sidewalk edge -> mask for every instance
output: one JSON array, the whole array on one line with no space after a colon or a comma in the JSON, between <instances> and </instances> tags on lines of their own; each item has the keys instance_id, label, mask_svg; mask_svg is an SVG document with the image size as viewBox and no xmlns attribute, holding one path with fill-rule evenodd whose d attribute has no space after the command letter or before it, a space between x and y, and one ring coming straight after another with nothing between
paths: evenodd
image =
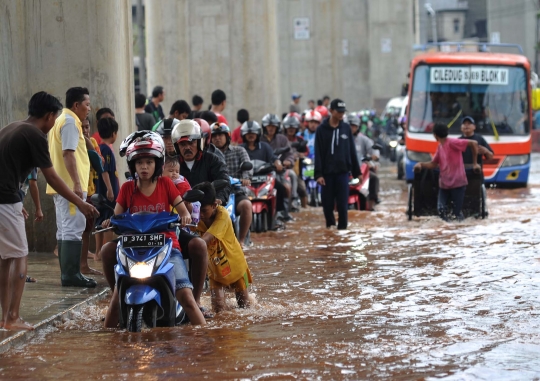
<instances>
[{"instance_id":1,"label":"sidewalk edge","mask_svg":"<svg viewBox=\"0 0 540 381\"><path fill-rule=\"evenodd\" d=\"M39 332L52 325L53 322L59 321L66 315L73 312L77 312L88 305L95 303L105 298L109 292L109 288L105 288L104 290L76 304L69 308L35 324L34 326L34 330L30 331L21 331L10 337L0 342L0 354L4 353L11 349L25 344Z\"/></svg>"}]
</instances>

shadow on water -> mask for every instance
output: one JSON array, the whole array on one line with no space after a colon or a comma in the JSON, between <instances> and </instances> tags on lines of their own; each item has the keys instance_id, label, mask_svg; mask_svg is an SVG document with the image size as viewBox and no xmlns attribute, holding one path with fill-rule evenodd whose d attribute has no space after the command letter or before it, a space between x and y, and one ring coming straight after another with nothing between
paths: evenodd
<instances>
[{"instance_id":1,"label":"shadow on water","mask_svg":"<svg viewBox=\"0 0 540 381\"><path fill-rule=\"evenodd\" d=\"M255 281L252 291L253 307L247 310L233 310L219 315L203 328L187 326L170 329L147 330L140 334L103 330L100 321L107 307L104 303L90 307L73 320L65 321L23 348L0 356L0 378L19 379L67 379L83 375L87 379L129 379L140 376L150 380L163 378L278 379L463 379L518 380L540 378L540 309L538 275L540 268L539 237L540 181L537 168L538 157L534 157L535 163L531 176L535 183L524 189L489 189L490 217L486 220L468 219L461 223L446 223L434 217L425 217L407 221L405 217L405 184L393 179L393 168L382 167L382 203L375 213L350 211L350 229L345 232L323 229L322 212L318 209L304 210L282 233L270 232L253 237L256 245L246 253ZM210 304L206 295L203 303ZM234 304L232 294L228 303Z\"/></svg>"}]
</instances>

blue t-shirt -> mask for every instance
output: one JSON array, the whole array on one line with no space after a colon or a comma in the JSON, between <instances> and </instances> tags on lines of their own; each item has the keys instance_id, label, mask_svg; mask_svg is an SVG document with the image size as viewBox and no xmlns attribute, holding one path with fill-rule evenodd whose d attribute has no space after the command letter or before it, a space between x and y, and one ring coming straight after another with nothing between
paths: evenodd
<instances>
[{"instance_id":1,"label":"blue t-shirt","mask_svg":"<svg viewBox=\"0 0 540 381\"><path fill-rule=\"evenodd\" d=\"M309 149L309 153L308 157L312 159L314 158L315 154L315 140L316 132L312 132L307 129L304 131L303 138L307 141L307 145Z\"/></svg>"},{"instance_id":2,"label":"blue t-shirt","mask_svg":"<svg viewBox=\"0 0 540 381\"><path fill-rule=\"evenodd\" d=\"M118 177L116 169L116 163L114 154L110 148L107 144L101 144L99 145L101 152L101 154L104 159L104 173L108 173L114 196L115 201L117 197L119 192L119 184ZM101 175L100 174L99 179L97 193L98 193L106 198L107 192L107 188L105 184Z\"/></svg>"}]
</instances>

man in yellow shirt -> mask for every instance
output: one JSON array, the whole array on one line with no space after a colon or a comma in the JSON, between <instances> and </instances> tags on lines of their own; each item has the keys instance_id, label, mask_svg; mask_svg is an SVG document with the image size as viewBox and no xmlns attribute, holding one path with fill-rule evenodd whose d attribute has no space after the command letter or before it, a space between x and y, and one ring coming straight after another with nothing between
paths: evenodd
<instances>
[{"instance_id":1,"label":"man in yellow shirt","mask_svg":"<svg viewBox=\"0 0 540 381\"><path fill-rule=\"evenodd\" d=\"M205 195L201 202L200 219L196 231L207 244L208 252L208 274L210 281L211 300L213 310L217 313L227 309L224 288L232 288L235 292L239 308L249 307L249 300L248 287L252 280L251 274L241 247L234 233L233 226L228 211L222 206L217 204L215 190L211 183L203 182L193 188L203 191Z\"/></svg>"},{"instance_id":2,"label":"man in yellow shirt","mask_svg":"<svg viewBox=\"0 0 540 381\"><path fill-rule=\"evenodd\" d=\"M85 139L83 134L81 121L86 119L90 110L90 101L88 89L80 87L75 87L67 90L66 95L66 106L56 121L48 137L49 149L53 166L57 173L73 192L82 199L86 201L90 169L90 163ZM55 191L51 186L47 186L46 193L52 195L55 203L57 227L58 253L61 271L61 280L62 286L88 287L96 287L96 282L92 279L88 278L80 273L80 264L82 248L82 236L86 223L86 218L75 206Z\"/></svg>"}]
</instances>

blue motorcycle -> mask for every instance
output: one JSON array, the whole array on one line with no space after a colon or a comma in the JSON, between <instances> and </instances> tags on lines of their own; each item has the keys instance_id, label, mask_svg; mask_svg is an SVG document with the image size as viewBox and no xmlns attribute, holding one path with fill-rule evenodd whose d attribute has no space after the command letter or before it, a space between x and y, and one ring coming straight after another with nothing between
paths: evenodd
<instances>
[{"instance_id":1,"label":"blue motorcycle","mask_svg":"<svg viewBox=\"0 0 540 381\"><path fill-rule=\"evenodd\" d=\"M132 214L127 212L111 217L111 227L99 231L112 230L120 236L117 246L117 264L115 268L116 283L118 291L120 310L119 319L120 327L132 332L141 332L143 321L150 329L158 326L165 327L171 327L181 323L186 319L185 312L177 300L175 294L175 284L174 265L169 262L171 254L172 242L171 238L166 238L163 232L170 231L175 231L178 226L178 215L165 212L156 213L148 212L140 212ZM204 195L202 191L192 190L187 192L183 199L188 202L200 201ZM96 194L92 196L93 205L101 205L104 201L104 197Z\"/></svg>"}]
</instances>

